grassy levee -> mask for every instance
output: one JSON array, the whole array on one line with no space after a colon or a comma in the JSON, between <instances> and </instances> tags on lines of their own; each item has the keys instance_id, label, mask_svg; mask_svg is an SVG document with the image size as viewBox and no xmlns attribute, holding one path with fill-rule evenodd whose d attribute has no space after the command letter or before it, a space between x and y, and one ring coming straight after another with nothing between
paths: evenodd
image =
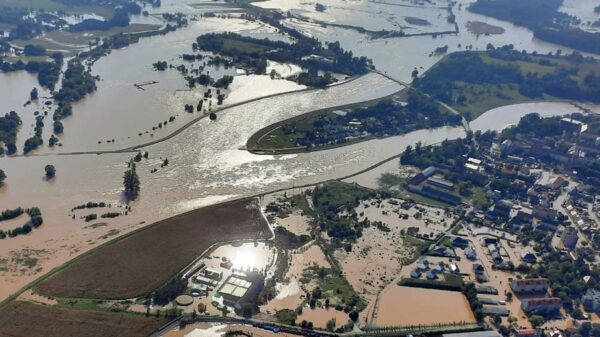
<instances>
[{"instance_id":1,"label":"grassy levee","mask_svg":"<svg viewBox=\"0 0 600 337\"><path fill-rule=\"evenodd\" d=\"M270 237L271 233L257 206L252 199L241 199L198 209L156 223L124 236L101 246L64 265L33 285L39 293L48 296L80 298L111 299L126 299L150 293L162 285L212 245L218 242L246 239L261 239Z\"/></svg>"}]
</instances>

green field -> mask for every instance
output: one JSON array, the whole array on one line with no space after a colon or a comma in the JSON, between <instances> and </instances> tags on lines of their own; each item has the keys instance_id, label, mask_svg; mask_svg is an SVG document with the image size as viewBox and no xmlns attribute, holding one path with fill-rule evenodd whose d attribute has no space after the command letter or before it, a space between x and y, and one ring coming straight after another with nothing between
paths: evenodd
<instances>
[{"instance_id":1,"label":"green field","mask_svg":"<svg viewBox=\"0 0 600 337\"><path fill-rule=\"evenodd\" d=\"M501 106L538 101L557 100L580 100L596 102L598 89L593 77L588 79L589 75L600 76L600 63L587 59L580 55L548 55L526 54L513 50L498 49L483 52L460 52L449 54L416 83L417 87L450 105L468 120L473 120L485 112Z\"/></svg>"},{"instance_id":2,"label":"green field","mask_svg":"<svg viewBox=\"0 0 600 337\"><path fill-rule=\"evenodd\" d=\"M481 209L485 209L489 207L490 206L490 202L487 198L485 193L485 189L481 187L473 187L472 190L473 194L471 195L470 199L473 205L474 206Z\"/></svg>"},{"instance_id":3,"label":"green field","mask_svg":"<svg viewBox=\"0 0 600 337\"><path fill-rule=\"evenodd\" d=\"M357 311L362 311L366 306L365 300L358 295L343 275L339 275L331 269L314 267L310 267L304 271L303 276L307 280L316 280L318 285L321 290L323 295L320 297L332 299L332 304L339 304L348 305L356 308Z\"/></svg>"},{"instance_id":4,"label":"green field","mask_svg":"<svg viewBox=\"0 0 600 337\"><path fill-rule=\"evenodd\" d=\"M99 311L107 310L100 307L103 301L99 300L87 299L57 298L57 302L58 302L56 306L60 308L70 309L85 310L91 310Z\"/></svg>"},{"instance_id":5,"label":"green field","mask_svg":"<svg viewBox=\"0 0 600 337\"><path fill-rule=\"evenodd\" d=\"M551 96L545 95L543 99L535 98L536 99L529 98L520 94L516 86L508 85L486 85L470 84L462 82L455 82L455 90L466 97L466 104L455 104L451 106L461 113L468 120L473 120L485 112L498 107L508 105L520 103L533 102L543 100L556 99Z\"/></svg>"}]
</instances>

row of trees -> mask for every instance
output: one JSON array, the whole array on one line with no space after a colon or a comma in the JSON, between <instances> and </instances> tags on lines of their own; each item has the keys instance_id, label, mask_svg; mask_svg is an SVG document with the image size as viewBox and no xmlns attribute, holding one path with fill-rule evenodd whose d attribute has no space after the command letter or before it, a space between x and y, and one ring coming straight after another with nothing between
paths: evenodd
<instances>
[{"instance_id":1,"label":"row of trees","mask_svg":"<svg viewBox=\"0 0 600 337\"><path fill-rule=\"evenodd\" d=\"M35 117L36 123L34 129L34 135L26 140L24 146L23 150L24 154L27 154L35 149L39 146L43 144L42 134L44 125L43 121L44 117L39 115Z\"/></svg>"},{"instance_id":2,"label":"row of trees","mask_svg":"<svg viewBox=\"0 0 600 337\"><path fill-rule=\"evenodd\" d=\"M140 189L140 183L139 178L136 171L136 165L133 159L128 162L128 168L125 172L123 178L124 194L127 200L128 201L132 201L136 199L139 193Z\"/></svg>"}]
</instances>

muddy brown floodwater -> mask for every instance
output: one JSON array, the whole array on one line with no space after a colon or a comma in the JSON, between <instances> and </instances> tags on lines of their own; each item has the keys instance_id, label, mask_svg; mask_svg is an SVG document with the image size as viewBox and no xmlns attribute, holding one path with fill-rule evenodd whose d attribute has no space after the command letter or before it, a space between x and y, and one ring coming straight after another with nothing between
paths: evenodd
<instances>
[{"instance_id":1,"label":"muddy brown floodwater","mask_svg":"<svg viewBox=\"0 0 600 337\"><path fill-rule=\"evenodd\" d=\"M474 323L476 321L465 296L460 292L446 291L442 290L418 288L404 287L395 285L387 288L381 293L377 318L372 324L377 327L396 326L441 324L463 322Z\"/></svg>"}]
</instances>

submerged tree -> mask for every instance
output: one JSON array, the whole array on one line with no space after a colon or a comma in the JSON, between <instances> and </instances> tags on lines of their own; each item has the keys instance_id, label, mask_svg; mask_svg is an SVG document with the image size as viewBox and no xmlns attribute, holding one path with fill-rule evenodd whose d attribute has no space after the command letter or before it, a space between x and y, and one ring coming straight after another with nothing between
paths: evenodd
<instances>
[{"instance_id":1,"label":"submerged tree","mask_svg":"<svg viewBox=\"0 0 600 337\"><path fill-rule=\"evenodd\" d=\"M136 199L139 193L140 188L140 184L138 176L136 170L136 166L134 161L130 160L129 164L129 168L125 171L123 179L124 190L127 201L131 201Z\"/></svg>"},{"instance_id":2,"label":"submerged tree","mask_svg":"<svg viewBox=\"0 0 600 337\"><path fill-rule=\"evenodd\" d=\"M45 168L45 174L47 179L51 179L51 178L55 177L56 171L55 167L52 165L46 165Z\"/></svg>"},{"instance_id":3,"label":"submerged tree","mask_svg":"<svg viewBox=\"0 0 600 337\"><path fill-rule=\"evenodd\" d=\"M2 169L0 169L0 186L2 186L3 185L6 178L6 175Z\"/></svg>"},{"instance_id":4,"label":"submerged tree","mask_svg":"<svg viewBox=\"0 0 600 337\"><path fill-rule=\"evenodd\" d=\"M33 100L37 100L38 98L38 92L37 88L33 88L31 92L30 93L30 98L33 102Z\"/></svg>"}]
</instances>

